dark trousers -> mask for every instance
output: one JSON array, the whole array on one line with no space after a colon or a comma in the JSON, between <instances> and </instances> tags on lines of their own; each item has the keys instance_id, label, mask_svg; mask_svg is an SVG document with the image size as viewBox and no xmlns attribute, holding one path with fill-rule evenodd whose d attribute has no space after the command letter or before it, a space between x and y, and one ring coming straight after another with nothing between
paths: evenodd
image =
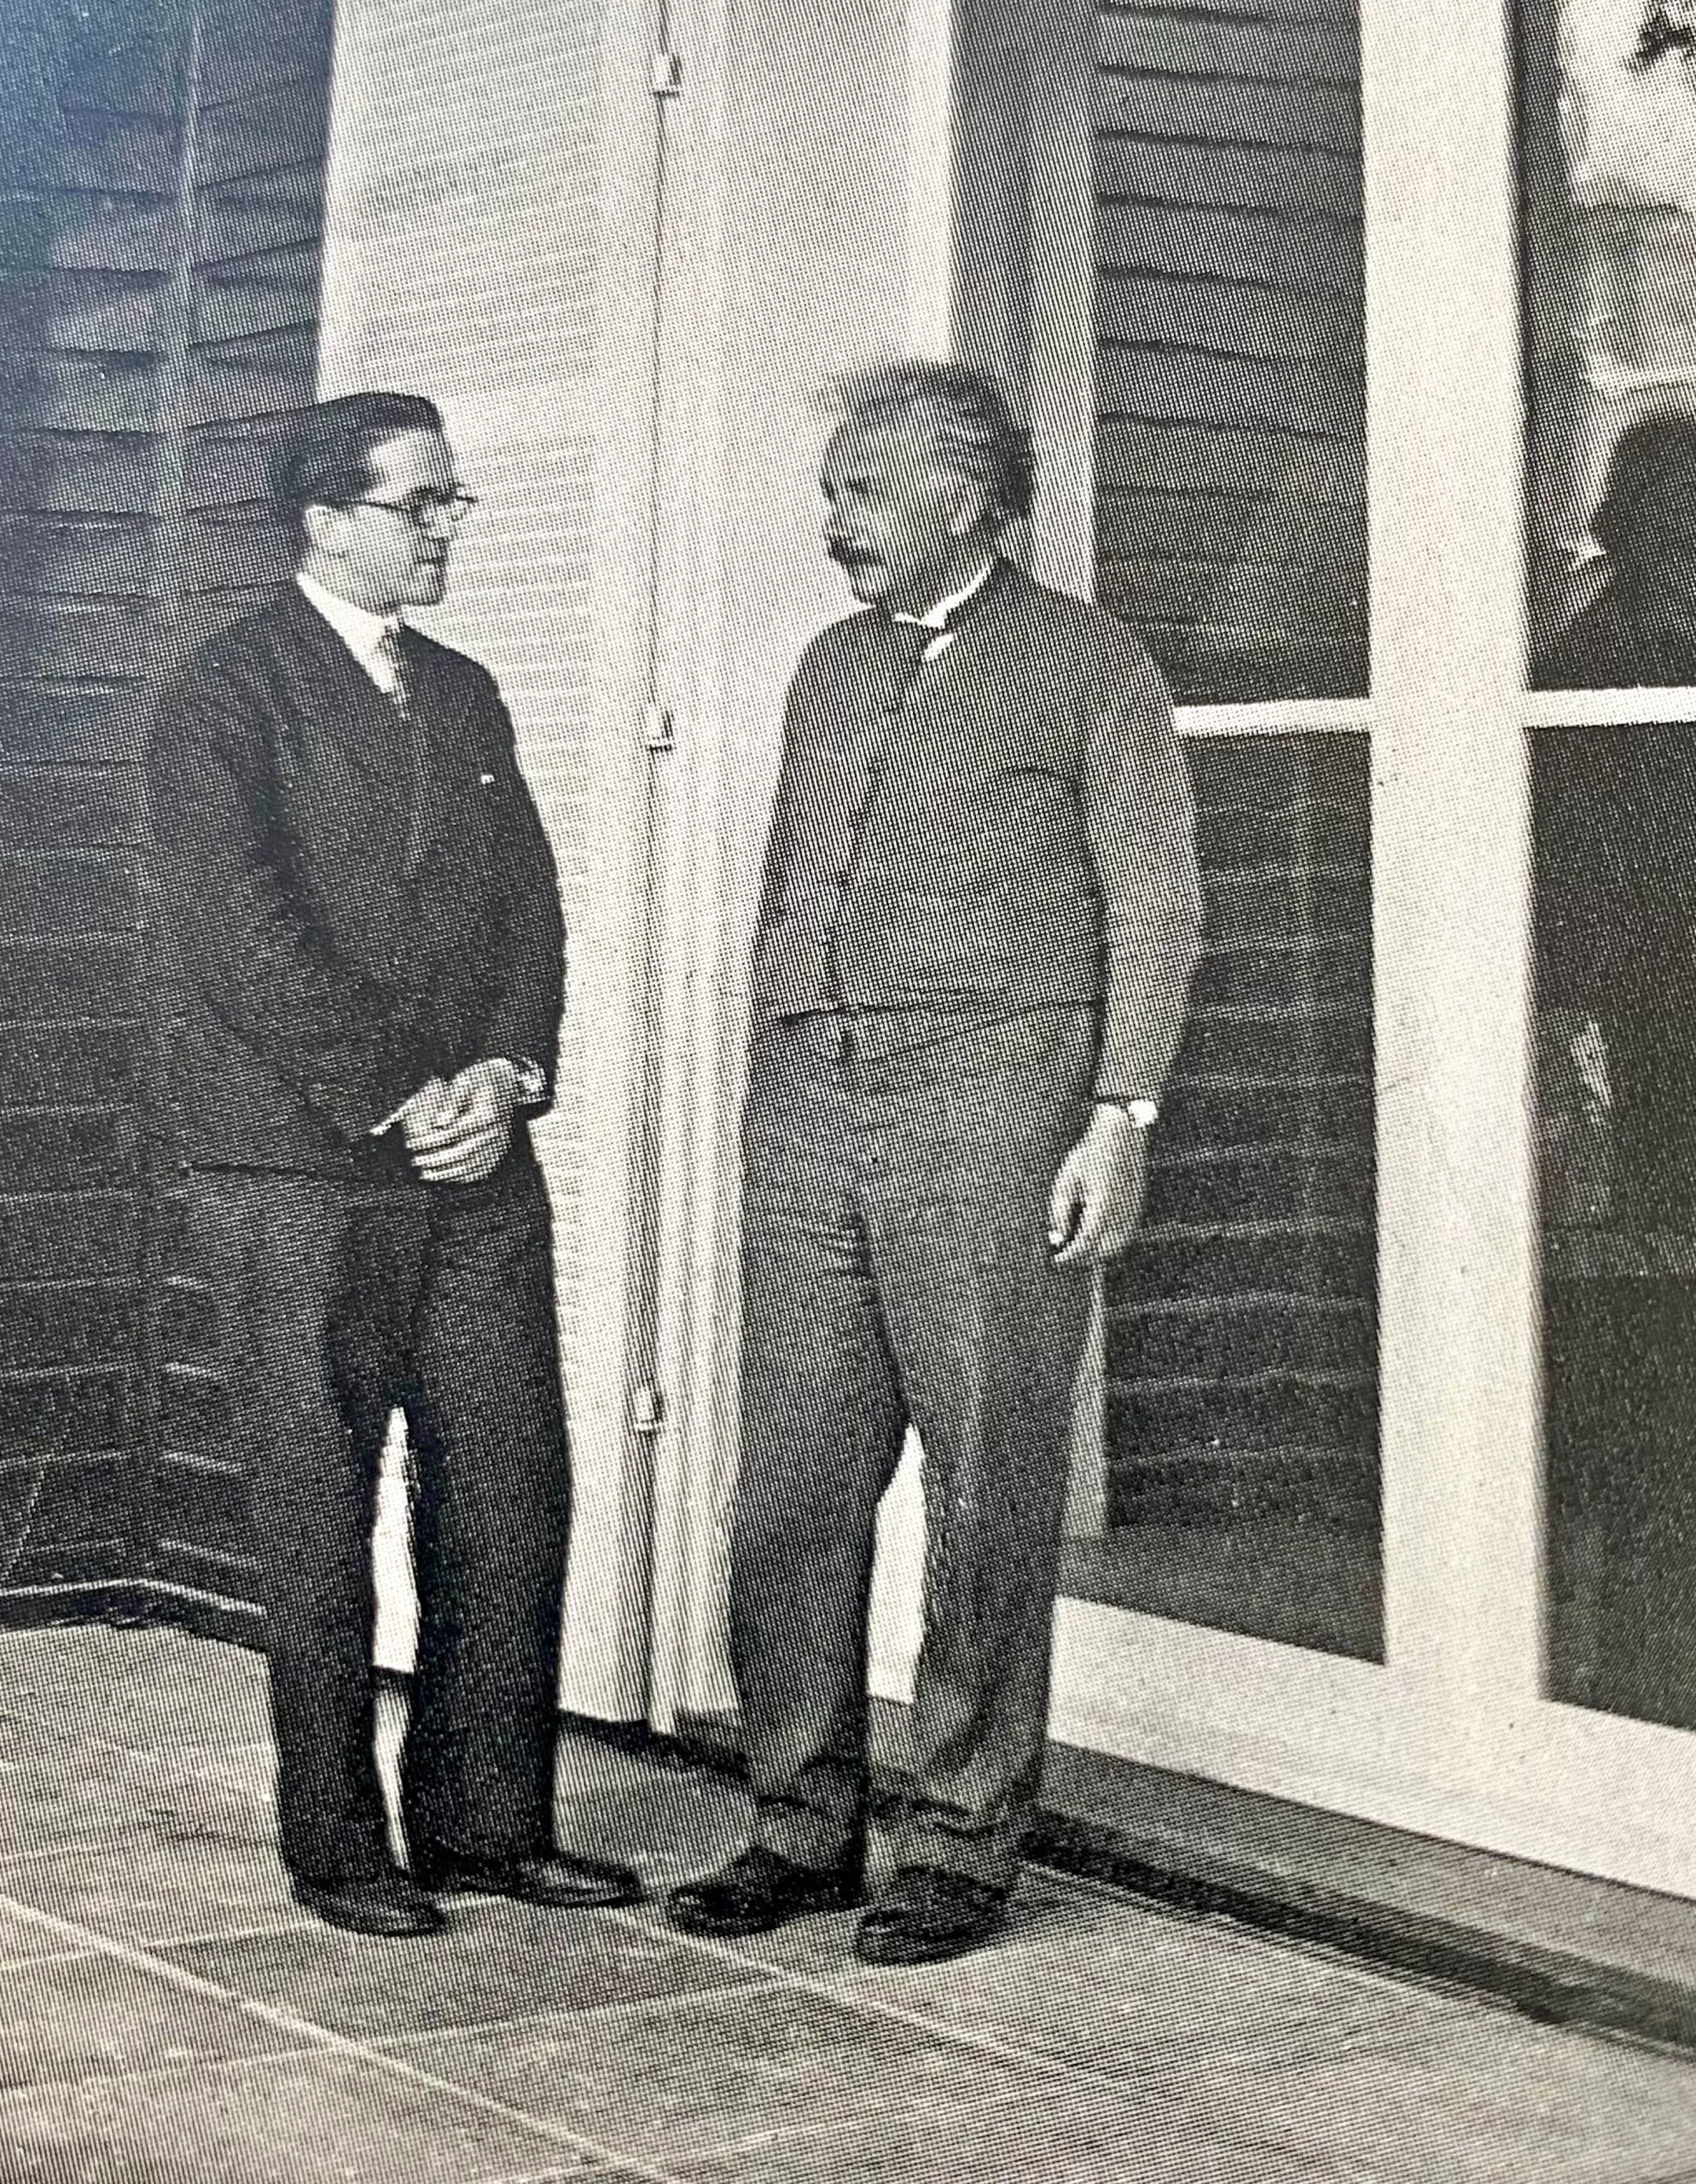
<instances>
[{"instance_id":1,"label":"dark trousers","mask_svg":"<svg viewBox=\"0 0 1696 2184\"><path fill-rule=\"evenodd\" d=\"M875 1515L910 1423L921 1440L926 1523L925 1629L914 1708L915 1795L895 1846L899 1862L936 1865L1001 1887L1010 1883L1039 1776L1045 1731L1055 1574L1067 1479L1072 1387L1089 1319L1088 1281L1053 1268L1046 1240L1047 1198L1055 1168L1086 1122L1096 1031L1089 1012L1055 1008L997 1022L907 1014L863 1022L822 1014L761 1029L752 1048L744 1138L743 1436L731 1561L730 1637L760 1841L786 1856L822 1866L840 1857L863 1821L867 1627Z\"/></svg>"},{"instance_id":2,"label":"dark trousers","mask_svg":"<svg viewBox=\"0 0 1696 2184\"><path fill-rule=\"evenodd\" d=\"M378 1471L392 1408L401 1407L408 1425L420 1629L411 1716L402 1757L403 1817L413 1860L433 1847L497 1858L550 1848L557 1668L570 1498L546 1199L532 1161L512 1156L489 1185L370 1191L299 1177L219 1175L198 1179L195 1207L227 1316L238 1430L251 1469L255 1546L263 1565L282 1860L294 1877L322 1881L375 1877L389 1862L374 1751L372 1538Z\"/></svg>"}]
</instances>

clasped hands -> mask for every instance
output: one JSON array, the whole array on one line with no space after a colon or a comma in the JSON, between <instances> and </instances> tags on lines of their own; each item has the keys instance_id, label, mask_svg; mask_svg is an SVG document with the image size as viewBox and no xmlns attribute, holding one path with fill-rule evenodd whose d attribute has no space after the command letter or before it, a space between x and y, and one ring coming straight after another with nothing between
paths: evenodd
<instances>
[{"instance_id":1,"label":"clasped hands","mask_svg":"<svg viewBox=\"0 0 1696 2184\"><path fill-rule=\"evenodd\" d=\"M409 1097L392 1118L399 1129L415 1170L426 1183L479 1183L492 1174L509 1147L521 1092L517 1072L509 1061L496 1058L473 1063L448 1081L434 1076Z\"/></svg>"},{"instance_id":2,"label":"clasped hands","mask_svg":"<svg viewBox=\"0 0 1696 2184\"><path fill-rule=\"evenodd\" d=\"M1148 1130L1138 1127L1123 1108L1105 1103L1095 1108L1089 1127L1057 1170L1048 1199L1048 1234L1056 1267L1083 1268L1106 1262L1121 1253L1135 1234L1141 1217L1147 1191Z\"/></svg>"}]
</instances>

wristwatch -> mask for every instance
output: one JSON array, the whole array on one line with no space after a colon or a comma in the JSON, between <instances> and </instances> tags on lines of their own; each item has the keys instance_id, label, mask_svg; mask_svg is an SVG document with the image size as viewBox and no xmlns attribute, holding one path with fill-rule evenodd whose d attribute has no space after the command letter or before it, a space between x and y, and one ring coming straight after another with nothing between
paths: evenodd
<instances>
[{"instance_id":1,"label":"wristwatch","mask_svg":"<svg viewBox=\"0 0 1696 2184\"><path fill-rule=\"evenodd\" d=\"M1134 1128L1139 1130L1147 1130L1158 1122L1159 1112L1158 1105L1153 1100L1144 1098L1126 1099L1103 1097L1095 1101L1095 1105L1113 1107L1125 1114Z\"/></svg>"}]
</instances>

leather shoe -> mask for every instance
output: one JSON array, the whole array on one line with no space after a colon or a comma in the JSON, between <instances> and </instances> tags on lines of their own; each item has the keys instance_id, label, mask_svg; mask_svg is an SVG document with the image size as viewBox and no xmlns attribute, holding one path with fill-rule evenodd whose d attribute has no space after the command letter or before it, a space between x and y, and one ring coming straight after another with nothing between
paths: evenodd
<instances>
[{"instance_id":1,"label":"leather shoe","mask_svg":"<svg viewBox=\"0 0 1696 2184\"><path fill-rule=\"evenodd\" d=\"M624 1867L554 1852L489 1860L440 1850L413 1862L419 1879L433 1892L495 1895L556 1909L606 1908L639 1903L643 1895L637 1874Z\"/></svg>"},{"instance_id":2,"label":"leather shoe","mask_svg":"<svg viewBox=\"0 0 1696 2184\"><path fill-rule=\"evenodd\" d=\"M298 1902L328 1923L346 1931L385 1938L419 1937L439 1932L446 1923L437 1904L404 1873L394 1871L368 1879L322 1881L295 1878L291 1891Z\"/></svg>"},{"instance_id":3,"label":"leather shoe","mask_svg":"<svg viewBox=\"0 0 1696 2184\"><path fill-rule=\"evenodd\" d=\"M769 1931L800 1915L850 1908L862 1900L863 1876L861 1861L854 1856L836 1867L822 1868L797 1863L756 1843L742 1851L719 1872L672 1889L666 1902L670 1922L682 1931L703 1937L735 1937Z\"/></svg>"},{"instance_id":4,"label":"leather shoe","mask_svg":"<svg viewBox=\"0 0 1696 2184\"><path fill-rule=\"evenodd\" d=\"M993 1937L1004 1925L1007 1891L942 1869L921 1865L898 1868L886 1894L863 1915L856 1935L855 1951L863 1960L877 1965L915 1965L944 1960L961 1955Z\"/></svg>"}]
</instances>

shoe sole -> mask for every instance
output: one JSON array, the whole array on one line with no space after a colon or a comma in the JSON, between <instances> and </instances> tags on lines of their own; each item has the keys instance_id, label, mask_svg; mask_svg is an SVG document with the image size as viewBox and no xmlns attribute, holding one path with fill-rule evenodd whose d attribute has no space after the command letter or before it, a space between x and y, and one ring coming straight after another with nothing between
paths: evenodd
<instances>
[{"instance_id":1,"label":"shoe sole","mask_svg":"<svg viewBox=\"0 0 1696 2184\"><path fill-rule=\"evenodd\" d=\"M787 1925L808 1917L836 1914L857 1909L864 1899L862 1894L844 1894L839 1896L822 1897L788 1908L777 1915L750 1919L735 1919L693 1913L668 1902L665 1909L668 1923L678 1931L704 1939L746 1938L777 1931Z\"/></svg>"},{"instance_id":2,"label":"shoe sole","mask_svg":"<svg viewBox=\"0 0 1696 2184\"><path fill-rule=\"evenodd\" d=\"M444 1931L447 1922L440 1918L412 1925L392 1926L370 1923L348 1918L323 1905L297 1896L296 1902L315 1919L336 1929L368 1937L391 1940L420 1939L436 1937Z\"/></svg>"},{"instance_id":3,"label":"shoe sole","mask_svg":"<svg viewBox=\"0 0 1696 2184\"><path fill-rule=\"evenodd\" d=\"M863 1961L880 1966L915 1966L952 1960L1002 1939L1005 1928L998 1926L993 1930L964 1939L933 1943L856 1935L854 1954Z\"/></svg>"},{"instance_id":4,"label":"shoe sole","mask_svg":"<svg viewBox=\"0 0 1696 2184\"><path fill-rule=\"evenodd\" d=\"M507 1900L523 1902L537 1908L563 1911L627 1908L640 1905L645 1899L642 1892L609 1889L601 1893L560 1897L500 1887L492 1883L472 1879L452 1879L433 1885L430 1892L448 1900L471 1897Z\"/></svg>"}]
</instances>

